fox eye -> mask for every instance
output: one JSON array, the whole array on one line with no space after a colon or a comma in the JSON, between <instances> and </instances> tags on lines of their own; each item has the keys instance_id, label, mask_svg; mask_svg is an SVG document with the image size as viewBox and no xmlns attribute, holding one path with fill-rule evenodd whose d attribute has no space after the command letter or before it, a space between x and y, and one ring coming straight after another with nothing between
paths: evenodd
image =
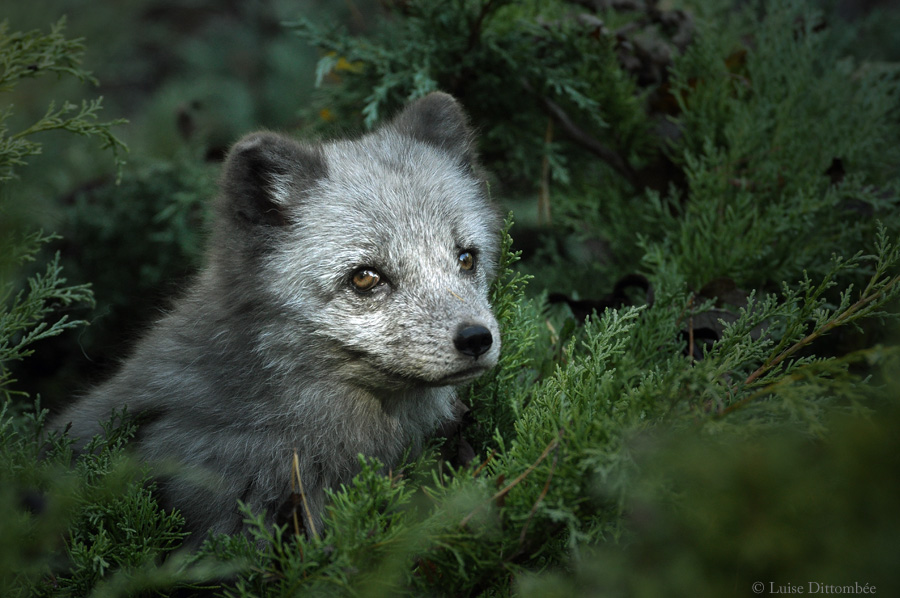
<instances>
[{"instance_id":1,"label":"fox eye","mask_svg":"<svg viewBox=\"0 0 900 598\"><path fill-rule=\"evenodd\" d=\"M458 258L458 262L461 269L465 271L472 271L475 266L475 256L472 252L468 251L464 251L459 253Z\"/></svg>"},{"instance_id":2,"label":"fox eye","mask_svg":"<svg viewBox=\"0 0 900 598\"><path fill-rule=\"evenodd\" d=\"M360 292L366 292L371 290L381 282L381 275L374 269L366 267L358 268L352 275L351 280L352 285Z\"/></svg>"}]
</instances>

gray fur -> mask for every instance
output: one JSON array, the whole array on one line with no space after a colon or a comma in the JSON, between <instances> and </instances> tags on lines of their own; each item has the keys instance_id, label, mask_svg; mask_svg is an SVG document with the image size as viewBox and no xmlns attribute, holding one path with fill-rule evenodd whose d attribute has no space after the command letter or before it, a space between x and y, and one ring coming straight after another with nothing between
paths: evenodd
<instances>
[{"instance_id":1,"label":"gray fur","mask_svg":"<svg viewBox=\"0 0 900 598\"><path fill-rule=\"evenodd\" d=\"M357 471L360 452L394 466L408 445L418 449L425 437L451 418L456 398L454 386L469 381L496 364L500 347L498 327L488 302L488 286L496 274L500 219L488 201L475 156L472 133L458 103L448 95L436 92L407 106L392 122L357 140L305 145L275 133L253 133L234 145L226 162L206 264L191 288L139 343L118 374L58 417L57 428L70 422L81 447L119 407L143 419L135 445L140 457L174 473L160 484L165 503L181 510L197 542L207 531L233 533L243 529L237 500L271 516L290 494L290 470L294 448L299 452L301 475L317 528L321 526L324 490L348 482ZM486 352L475 357L453 346L465 326L484 326L494 341ZM363 265L377 269L388 281L365 294L351 286L352 272ZM477 266L469 272L459 267L460 251L474 252Z\"/></svg>"}]
</instances>

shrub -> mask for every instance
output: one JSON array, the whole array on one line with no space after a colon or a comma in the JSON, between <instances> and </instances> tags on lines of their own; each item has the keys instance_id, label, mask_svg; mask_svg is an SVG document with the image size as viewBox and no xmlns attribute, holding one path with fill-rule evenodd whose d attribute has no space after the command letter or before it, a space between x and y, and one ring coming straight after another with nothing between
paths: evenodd
<instances>
[{"instance_id":1,"label":"shrub","mask_svg":"<svg viewBox=\"0 0 900 598\"><path fill-rule=\"evenodd\" d=\"M92 302L92 297L87 285L67 286L61 275L58 256L48 263L45 271L28 279L25 285L17 285L14 271L34 259L41 246L54 237L39 232L22 234L12 226L19 220L13 189L7 188L15 177L15 169L26 164L27 158L40 153L42 145L31 138L38 133L55 130L65 131L82 136L100 138L102 148L110 148L116 156L125 146L111 133L111 128L123 121L95 122L102 101L98 99L78 106L66 102L60 109L51 104L43 118L23 130L12 132L5 126L14 109L10 105L0 113L0 182L3 186L0 209L7 214L2 223L0 246L0 357L0 393L5 404L11 399L9 362L24 358L31 353L29 346L38 340L59 334L64 330L82 323L71 321L64 315L51 322L45 320L61 306ZM92 81L89 73L80 68L80 58L84 48L80 40L67 40L63 34L65 20L59 20L47 35L37 31L25 33L8 31L8 23L0 22L0 58L5 66L0 78L0 93L12 91L22 80L52 74L73 76L83 82Z\"/></svg>"},{"instance_id":2,"label":"shrub","mask_svg":"<svg viewBox=\"0 0 900 598\"><path fill-rule=\"evenodd\" d=\"M25 581L49 593L72 587L105 595L128 595L141 589L227 596L293 596L302 594L595 595L718 595L795 585L868 586L887 594L900 588L892 561L898 525L894 504L899 350L890 335L900 283L897 68L851 61L845 31L802 2L766 2L746 11L698 1L689 12L662 8L655 3L464 1L441 4L413 0L394 3L392 20L363 39L304 20L293 27L320 47L320 129L355 121L369 127L404 101L439 87L461 96L483 134L483 161L498 174L491 191L502 198L537 196L544 229L566 239L520 267L507 230L501 274L492 293L505 344L499 367L468 390L470 416L453 438L461 455L469 444L476 456L469 465L440 460L438 446L390 473L369 459L353 483L334 492L323 535L311 538L263 526L260 514L248 513L249 535L211 537L193 556L173 553L179 523L146 502L147 476L131 471L124 503L81 501L72 507L67 537L69 560L56 565L59 550L39 527L44 518L9 500L38 547ZM11 456L5 468L33 478L40 415L0 430ZM109 536L98 531L97 521L143 532ZM49 452L64 455L65 439L54 438ZM101 454L120 455L120 435ZM82 464L70 483L93 476ZM40 492L56 496L43 477ZM84 512L94 528L85 536Z\"/></svg>"},{"instance_id":3,"label":"shrub","mask_svg":"<svg viewBox=\"0 0 900 598\"><path fill-rule=\"evenodd\" d=\"M67 467L72 459L68 440L58 434L44 441L42 429L46 413L36 401L34 412L21 413L13 398L24 393L14 390L9 363L30 356L32 344L83 323L58 314L62 307L93 302L88 285L67 286L57 256L49 261L44 272L27 278L25 288L18 289L11 270L33 260L42 245L54 237L43 233L17 234L5 230L2 241L3 278L0 282L0 481L0 504L5 514L0 525L0 592L5 596L86 595L110 569L143 563L181 541L179 515L161 513L153 498L147 472L139 470L123 454L121 449L134 428L110 426L107 439L94 441L91 452L79 459L74 469ZM125 148L109 129L122 121L96 123L100 99L77 106L66 103L59 110L52 105L42 119L22 131L11 132L3 125L13 110L8 107L0 116L0 183L4 184L1 211L14 216L11 186L17 167L25 166L27 157L40 153L41 145L30 138L36 133L59 129L87 137L97 137L116 153ZM0 24L0 61L6 67L0 79L0 92L12 90L22 79L54 73L90 82L90 74L79 67L83 47L80 40L67 40L63 35L64 20L53 26L50 34L9 32L6 22ZM55 575L65 562L72 574ZM59 542L64 537L66 558Z\"/></svg>"}]
</instances>

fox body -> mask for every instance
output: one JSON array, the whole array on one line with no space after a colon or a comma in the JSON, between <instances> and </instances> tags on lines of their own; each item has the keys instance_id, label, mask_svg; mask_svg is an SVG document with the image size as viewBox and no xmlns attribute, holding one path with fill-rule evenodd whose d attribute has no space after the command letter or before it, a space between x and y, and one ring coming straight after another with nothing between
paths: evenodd
<instances>
[{"instance_id":1,"label":"fox body","mask_svg":"<svg viewBox=\"0 0 900 598\"><path fill-rule=\"evenodd\" d=\"M207 530L231 534L243 529L238 499L271 518L291 493L292 456L298 452L300 473L315 527L320 527L326 489L348 482L358 470L358 454L376 457L389 466L453 416L456 387L496 365L500 347L498 326L488 301L488 288L497 271L500 218L489 202L475 156L472 132L458 103L448 94L434 93L408 105L393 120L359 139L306 145L272 132L253 133L234 145L225 163L205 264L196 281L143 338L115 376L63 412L56 421L83 445L122 406L141 422L135 443L138 456L152 463L170 465L159 486L165 505L181 510L196 540Z\"/></svg>"}]
</instances>

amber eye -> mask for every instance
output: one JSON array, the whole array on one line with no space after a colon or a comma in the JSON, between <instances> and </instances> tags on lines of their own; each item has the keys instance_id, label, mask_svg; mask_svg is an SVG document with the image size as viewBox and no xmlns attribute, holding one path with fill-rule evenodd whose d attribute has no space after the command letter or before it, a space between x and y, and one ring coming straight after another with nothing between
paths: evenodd
<instances>
[{"instance_id":1,"label":"amber eye","mask_svg":"<svg viewBox=\"0 0 900 598\"><path fill-rule=\"evenodd\" d=\"M376 270L369 268L360 268L353 273L351 280L354 287L359 291L364 292L369 291L379 284L381 280L381 276Z\"/></svg>"},{"instance_id":2,"label":"amber eye","mask_svg":"<svg viewBox=\"0 0 900 598\"><path fill-rule=\"evenodd\" d=\"M473 253L467 251L463 251L458 256L458 261L461 268L466 271L470 271L474 269L475 265L475 257Z\"/></svg>"}]
</instances>

